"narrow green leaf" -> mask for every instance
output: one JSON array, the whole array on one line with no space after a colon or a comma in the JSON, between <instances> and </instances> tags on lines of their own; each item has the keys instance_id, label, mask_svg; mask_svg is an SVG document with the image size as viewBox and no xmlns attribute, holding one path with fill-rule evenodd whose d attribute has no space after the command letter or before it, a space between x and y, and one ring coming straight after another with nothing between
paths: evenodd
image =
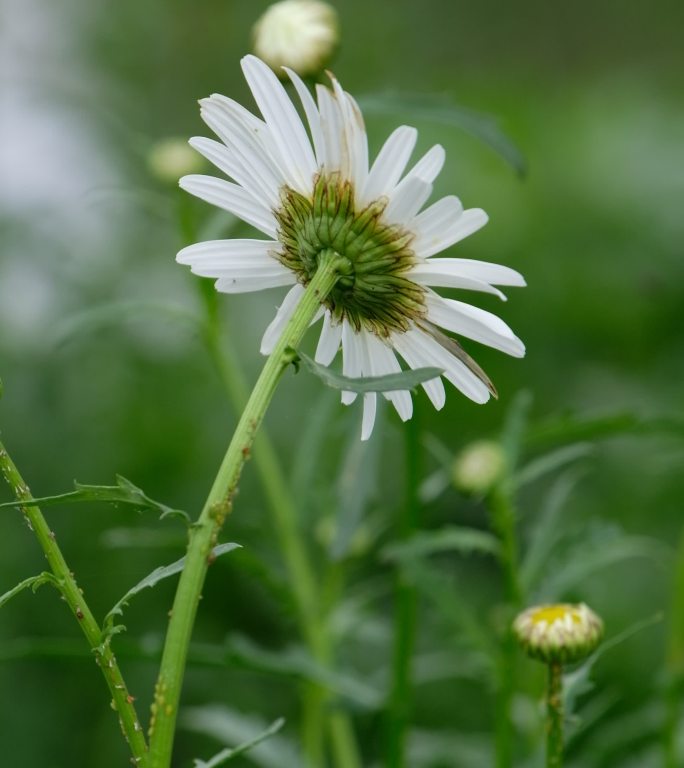
<instances>
[{"instance_id":1,"label":"narrow green leaf","mask_svg":"<svg viewBox=\"0 0 684 768\"><path fill-rule=\"evenodd\" d=\"M377 486L377 470L380 458L381 440L371 440L363 442L358 439L358 428L355 424L350 433L346 452L343 457L336 485L335 534L330 547L330 556L338 561L348 553L369 504L376 494ZM376 427L384 416L384 403L379 401L376 416Z\"/></svg>"},{"instance_id":2,"label":"narrow green leaf","mask_svg":"<svg viewBox=\"0 0 684 768\"><path fill-rule=\"evenodd\" d=\"M35 592L38 588L44 584L49 583L59 589L59 584L53 574L46 572L25 579L7 592L0 596L0 608L15 596L24 590L30 588Z\"/></svg>"},{"instance_id":3,"label":"narrow green leaf","mask_svg":"<svg viewBox=\"0 0 684 768\"><path fill-rule=\"evenodd\" d=\"M285 723L285 718L279 718L270 725L267 729L257 736L233 748L227 748L218 753L208 761L204 761L199 759L194 759L194 768L216 768L226 763L235 757L245 753L262 742L274 735L282 728Z\"/></svg>"},{"instance_id":4,"label":"narrow green leaf","mask_svg":"<svg viewBox=\"0 0 684 768\"><path fill-rule=\"evenodd\" d=\"M317 376L327 385L335 389L360 393L397 391L398 390L410 390L425 382L438 377L443 373L442 369L431 367L407 370L402 372L383 376L355 377L347 377L317 363L305 354L299 352L298 356L308 370Z\"/></svg>"},{"instance_id":5,"label":"narrow green leaf","mask_svg":"<svg viewBox=\"0 0 684 768\"><path fill-rule=\"evenodd\" d=\"M185 562L185 557L184 557L168 565L159 567L150 573L127 592L113 607L106 616L104 622L105 626L111 629L116 615L122 615L123 609L133 597L144 589L154 587L157 583L178 573L183 569ZM212 556L215 558L242 546L235 543L226 543L216 546L212 551Z\"/></svg>"},{"instance_id":6,"label":"narrow green leaf","mask_svg":"<svg viewBox=\"0 0 684 768\"><path fill-rule=\"evenodd\" d=\"M527 428L529 415L532 403L532 396L529 391L523 390L515 395L508 409L501 435L501 444L507 457L510 470L514 472L518 464L522 445Z\"/></svg>"},{"instance_id":7,"label":"narrow green leaf","mask_svg":"<svg viewBox=\"0 0 684 768\"><path fill-rule=\"evenodd\" d=\"M466 527L447 526L435 531L423 531L415 535L406 541L392 544L384 548L382 552L383 557L392 561L404 561L439 553L453 551L461 553L470 553L475 552L494 555L498 555L500 551L500 542L495 536L488 532Z\"/></svg>"},{"instance_id":8,"label":"narrow green leaf","mask_svg":"<svg viewBox=\"0 0 684 768\"><path fill-rule=\"evenodd\" d=\"M647 418L628 411L588 418L572 413L555 418L528 430L526 441L527 445L533 447L614 437L624 434L671 434L684 435L684 419L679 415L662 416Z\"/></svg>"},{"instance_id":9,"label":"narrow green leaf","mask_svg":"<svg viewBox=\"0 0 684 768\"><path fill-rule=\"evenodd\" d=\"M182 727L214 738L223 743L242 743L258 739L270 726L261 716L245 714L224 706L214 704L200 707L186 707L181 715L180 722ZM306 763L296 744L282 733L275 733L249 750L249 763L261 768L300 768Z\"/></svg>"},{"instance_id":10,"label":"narrow green leaf","mask_svg":"<svg viewBox=\"0 0 684 768\"><path fill-rule=\"evenodd\" d=\"M74 482L75 490L67 493L37 498L21 502L21 506L47 506L68 503L92 502L125 503L143 509L147 509L160 513L160 519L173 516L181 517L188 522L190 517L183 511L174 509L149 498L143 491L124 477L116 475L117 486L88 485ZM0 508L20 506L17 501L1 503Z\"/></svg>"},{"instance_id":11,"label":"narrow green leaf","mask_svg":"<svg viewBox=\"0 0 684 768\"><path fill-rule=\"evenodd\" d=\"M590 455L596 449L592 443L582 442L565 446L547 453L532 460L519 470L515 478L515 485L519 488L535 481L563 467L568 464Z\"/></svg>"},{"instance_id":12,"label":"narrow green leaf","mask_svg":"<svg viewBox=\"0 0 684 768\"><path fill-rule=\"evenodd\" d=\"M152 316L164 322L171 319L194 328L200 327L202 320L182 306L146 300L126 300L113 302L87 309L71 316L57 326L54 332L54 341L59 346L84 333L92 333L105 327L127 322L132 318Z\"/></svg>"},{"instance_id":13,"label":"narrow green leaf","mask_svg":"<svg viewBox=\"0 0 684 768\"><path fill-rule=\"evenodd\" d=\"M382 114L409 114L413 120L424 120L444 125L457 127L486 144L510 164L520 176L525 176L527 169L526 160L518 148L500 127L496 118L453 103L448 97L428 94L396 94L391 92L362 96L359 100L364 111Z\"/></svg>"}]
</instances>

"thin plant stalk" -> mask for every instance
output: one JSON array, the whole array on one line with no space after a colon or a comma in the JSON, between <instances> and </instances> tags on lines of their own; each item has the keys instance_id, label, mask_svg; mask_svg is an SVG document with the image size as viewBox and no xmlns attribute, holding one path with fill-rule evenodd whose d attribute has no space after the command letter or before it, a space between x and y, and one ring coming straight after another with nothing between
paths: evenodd
<instances>
[{"instance_id":1,"label":"thin plant stalk","mask_svg":"<svg viewBox=\"0 0 684 768\"><path fill-rule=\"evenodd\" d=\"M394 639L392 674L392 685L389 698L386 729L387 749L387 768L406 768L406 738L412 702L412 665L416 628L417 596L415 587L406 573L400 568L396 571L394 593L395 598ZM398 520L398 538L403 541L414 534L418 524L419 508L418 490L420 479L419 421L416 414L405 426L405 498Z\"/></svg>"},{"instance_id":2,"label":"thin plant stalk","mask_svg":"<svg viewBox=\"0 0 684 768\"><path fill-rule=\"evenodd\" d=\"M329 663L329 639L313 566L298 523L297 508L267 430L263 427L252 452L257 473L264 491L288 574L288 583L292 590L300 632L313 658L323 666ZM348 714L329 712L326 703L328 692L318 683L305 681L302 685L303 750L312 766L322 766L325 760L325 721L329 722L334 763L339 768L360 768L361 764L353 729ZM249 391L232 347L222 336L219 313L218 294L210 280L202 280L194 283L199 286L205 312L204 337L207 350L236 412L240 414L248 399ZM198 239L191 200L184 193L179 201L179 220L181 237L186 245Z\"/></svg>"},{"instance_id":3,"label":"thin plant stalk","mask_svg":"<svg viewBox=\"0 0 684 768\"><path fill-rule=\"evenodd\" d=\"M155 691L150 728L150 768L169 768L184 672L190 640L202 588L211 559L210 554L232 505L242 469L250 453L252 444L282 373L297 358L294 351L319 308L337 280L340 257L331 251L324 251L319 258L319 267L306 289L297 308L264 366L241 417L203 509L197 521L191 528L185 566L180 578L172 610Z\"/></svg>"},{"instance_id":4,"label":"thin plant stalk","mask_svg":"<svg viewBox=\"0 0 684 768\"><path fill-rule=\"evenodd\" d=\"M518 571L518 557L512 485L508 478L503 478L488 495L493 527L501 542L500 564L502 568L504 580L506 604L504 619L504 629L497 668L497 686L495 712L496 717L495 734L495 768L511 768L513 759L512 706L514 691L514 674L516 651L516 643L511 628L511 620L521 605L522 593Z\"/></svg>"},{"instance_id":5,"label":"thin plant stalk","mask_svg":"<svg viewBox=\"0 0 684 768\"><path fill-rule=\"evenodd\" d=\"M55 584L61 593L85 636L97 664L101 670L112 697L112 704L119 716L121 728L136 765L144 766L147 753L147 744L134 705L134 698L128 691L108 638L99 625L88 605L83 594L56 541L55 533L51 530L39 507L28 503L34 501L30 491L1 441L0 444L0 471L13 492L29 527L34 533L44 553L55 579Z\"/></svg>"},{"instance_id":6,"label":"thin plant stalk","mask_svg":"<svg viewBox=\"0 0 684 768\"><path fill-rule=\"evenodd\" d=\"M546 764L547 768L562 768L563 762L563 713L562 690L562 664L558 662L551 662L548 666L547 701L547 741Z\"/></svg>"}]
</instances>

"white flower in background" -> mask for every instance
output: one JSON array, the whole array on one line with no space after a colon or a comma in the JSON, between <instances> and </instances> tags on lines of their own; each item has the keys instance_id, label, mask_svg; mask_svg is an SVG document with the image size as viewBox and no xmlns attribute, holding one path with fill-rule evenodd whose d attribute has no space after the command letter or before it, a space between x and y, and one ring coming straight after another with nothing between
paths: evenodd
<instances>
[{"instance_id":1,"label":"white flower in background","mask_svg":"<svg viewBox=\"0 0 684 768\"><path fill-rule=\"evenodd\" d=\"M271 5L254 25L254 51L264 61L276 71L282 71L281 67L290 67L302 76L318 74L330 59L338 43L338 22L336 10L326 3L315 0L285 0Z\"/></svg>"},{"instance_id":2,"label":"white flower in background","mask_svg":"<svg viewBox=\"0 0 684 768\"><path fill-rule=\"evenodd\" d=\"M148 156L148 166L152 174L160 181L168 183L176 183L179 176L202 170L204 162L187 144L184 139L176 138L167 138L159 141L152 146Z\"/></svg>"},{"instance_id":3,"label":"white flower in background","mask_svg":"<svg viewBox=\"0 0 684 768\"><path fill-rule=\"evenodd\" d=\"M194 137L189 143L234 181L199 175L186 176L179 181L184 190L229 211L265 234L268 240L238 239L202 242L183 249L176 258L196 274L217 279L216 289L229 294L292 285L263 338L261 352L268 355L297 306L323 252L331 249L346 259L345 271L320 309L323 325L315 357L320 364L330 365L341 345L345 377L378 376L401 371L397 352L410 368L438 367L445 378L475 402L485 403L495 391L486 376L455 340L440 331L437 326L520 358L525 346L496 315L457 300L442 298L428 286L476 290L504 297L493 285L524 286L523 277L508 267L466 259L433 257L484 226L488 216L480 209L464 210L458 198L450 195L423 209L446 157L442 146L434 146L404 174L417 139L416 129L402 125L389 136L370 168L364 121L356 103L333 78L332 89L316 85L317 104L297 74L288 70L307 117L311 140L296 110L274 73L254 55L242 59L243 71L264 119L259 118L226 96L214 95L201 102L201 116L222 141ZM375 418L377 394L363 394L362 440L370 436ZM409 391L384 392L404 421L412 416L412 400ZM440 376L421 385L436 408L441 410L446 399ZM341 401L350 405L358 395L344 391Z\"/></svg>"}]
</instances>

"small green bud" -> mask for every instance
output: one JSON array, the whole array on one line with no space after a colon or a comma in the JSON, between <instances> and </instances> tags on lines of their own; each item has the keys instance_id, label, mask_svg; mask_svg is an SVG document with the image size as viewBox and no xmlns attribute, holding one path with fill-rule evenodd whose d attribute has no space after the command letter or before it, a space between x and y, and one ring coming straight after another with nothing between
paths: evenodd
<instances>
[{"instance_id":1,"label":"small green bud","mask_svg":"<svg viewBox=\"0 0 684 768\"><path fill-rule=\"evenodd\" d=\"M153 176L162 182L176 184L181 176L192 174L199 172L204 169L204 162L200 155L192 149L184 139L174 138L168 138L159 141L154 145L149 153L147 160L148 167Z\"/></svg>"},{"instance_id":2,"label":"small green bud","mask_svg":"<svg viewBox=\"0 0 684 768\"><path fill-rule=\"evenodd\" d=\"M321 72L331 58L337 46L339 37L337 12L327 3L316 0L283 0L271 5L258 20L254 27L254 52L274 70L278 76L284 76L283 66L289 67L302 76L315 75Z\"/></svg>"},{"instance_id":3,"label":"small green bud","mask_svg":"<svg viewBox=\"0 0 684 768\"><path fill-rule=\"evenodd\" d=\"M586 604L562 604L562 603L532 607L519 614L514 623L513 630L522 647L530 657L547 663L573 663L585 658L597 648L603 636L603 622Z\"/></svg>"},{"instance_id":4,"label":"small green bud","mask_svg":"<svg viewBox=\"0 0 684 768\"><path fill-rule=\"evenodd\" d=\"M452 468L452 479L454 484L459 490L471 494L482 494L490 490L503 476L506 466L506 458L503 450L497 442L484 440L472 443L457 455Z\"/></svg>"}]
</instances>

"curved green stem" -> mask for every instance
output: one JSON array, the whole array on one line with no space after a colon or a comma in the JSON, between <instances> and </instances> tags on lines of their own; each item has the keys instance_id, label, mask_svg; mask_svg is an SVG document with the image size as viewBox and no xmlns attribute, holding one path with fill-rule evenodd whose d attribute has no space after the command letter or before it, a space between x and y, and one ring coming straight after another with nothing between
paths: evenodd
<instances>
[{"instance_id":1,"label":"curved green stem","mask_svg":"<svg viewBox=\"0 0 684 768\"><path fill-rule=\"evenodd\" d=\"M562 768L563 760L563 715L562 692L562 665L556 661L549 664L547 694L547 749L546 764L547 768Z\"/></svg>"},{"instance_id":2,"label":"curved green stem","mask_svg":"<svg viewBox=\"0 0 684 768\"><path fill-rule=\"evenodd\" d=\"M169 768L181 688L190 639L202 588L210 560L210 554L231 507L242 469L251 449L253 441L282 373L295 358L293 348L297 346L319 307L336 282L339 257L330 251L321 253L318 270L308 285L296 309L264 367L244 410L198 521L191 528L185 566L181 575L174 602L155 691L150 728L150 768Z\"/></svg>"},{"instance_id":3,"label":"curved green stem","mask_svg":"<svg viewBox=\"0 0 684 768\"><path fill-rule=\"evenodd\" d=\"M282 468L266 429L262 429L254 445L253 458L268 504L288 575L288 584L292 590L300 632L314 659L321 665L329 664L329 645L325 623L325 614L310 557L299 527L297 509ZM245 381L230 346L222 343L215 302L216 292L210 285L211 293L203 292L207 317L205 337L207 347L236 411L240 412L247 400L248 392ZM317 683L303 683L303 731L305 751L312 765L323 765L325 727L324 726L327 692ZM361 764L353 731L347 713L328 713L328 719L336 718L330 728L335 765L341 768L359 768Z\"/></svg>"},{"instance_id":4,"label":"curved green stem","mask_svg":"<svg viewBox=\"0 0 684 768\"><path fill-rule=\"evenodd\" d=\"M112 697L112 705L119 715L122 731L131 751L135 765L144 766L147 750L146 740L138 719L134 704L134 698L129 693L109 642L87 604L85 598L63 556L55 537L40 509L34 505L21 505L33 500L31 493L5 448L0 441L0 471L15 495L25 519L38 540L57 582L58 587L85 636L97 663L102 672Z\"/></svg>"}]
</instances>

